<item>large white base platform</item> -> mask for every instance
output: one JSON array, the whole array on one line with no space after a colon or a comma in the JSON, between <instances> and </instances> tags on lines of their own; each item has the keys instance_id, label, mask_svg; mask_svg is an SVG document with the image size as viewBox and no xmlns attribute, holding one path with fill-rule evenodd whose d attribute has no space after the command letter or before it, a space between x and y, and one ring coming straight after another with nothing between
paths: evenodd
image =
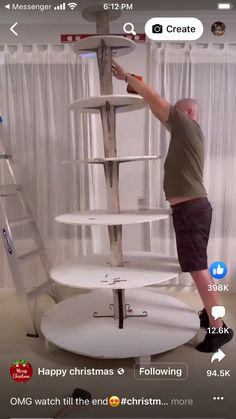
<instances>
[{"instance_id":1,"label":"large white base platform","mask_svg":"<svg viewBox=\"0 0 236 419\"><path fill-rule=\"evenodd\" d=\"M146 310L149 316L140 318L129 318L124 321L124 329L119 329L116 321L111 318L93 318L93 311L110 314L109 305L112 301L112 292L107 290L97 291L67 299L47 311L42 318L41 328L46 340L61 348L74 353L96 358L132 358L145 357L168 351L186 343L194 336L199 328L199 318L194 310L182 302L172 297L154 292L150 289L126 291L126 302L130 304L133 314L138 314Z\"/></svg>"},{"instance_id":2,"label":"large white base platform","mask_svg":"<svg viewBox=\"0 0 236 419\"><path fill-rule=\"evenodd\" d=\"M180 267L176 258L168 257L149 252L129 252L124 255L124 267L111 267L110 259L109 255L95 254L87 256L82 256L63 264L57 266L51 270L50 275L56 282L62 285L78 288L83 288L92 289L99 288L120 289L137 288L162 283L176 278L181 271Z\"/></svg>"}]
</instances>

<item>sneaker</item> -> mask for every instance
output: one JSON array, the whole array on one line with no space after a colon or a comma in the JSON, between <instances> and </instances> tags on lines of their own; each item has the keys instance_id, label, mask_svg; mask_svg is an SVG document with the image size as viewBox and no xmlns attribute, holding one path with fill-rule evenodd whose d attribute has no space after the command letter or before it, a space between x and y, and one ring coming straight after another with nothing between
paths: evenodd
<instances>
[{"instance_id":1,"label":"sneaker","mask_svg":"<svg viewBox=\"0 0 236 419\"><path fill-rule=\"evenodd\" d=\"M205 328L205 329L209 327L209 318L207 312L205 308L202 308L204 309L198 312L198 313L200 321L200 326L201 328Z\"/></svg>"},{"instance_id":2,"label":"sneaker","mask_svg":"<svg viewBox=\"0 0 236 419\"><path fill-rule=\"evenodd\" d=\"M201 343L196 346L196 349L201 352L209 353L218 351L219 348L231 341L234 335L233 330L229 328L226 333L212 333L208 330L207 331L205 338ZM224 322L222 327L227 327ZM214 332L218 329L213 328Z\"/></svg>"}]
</instances>

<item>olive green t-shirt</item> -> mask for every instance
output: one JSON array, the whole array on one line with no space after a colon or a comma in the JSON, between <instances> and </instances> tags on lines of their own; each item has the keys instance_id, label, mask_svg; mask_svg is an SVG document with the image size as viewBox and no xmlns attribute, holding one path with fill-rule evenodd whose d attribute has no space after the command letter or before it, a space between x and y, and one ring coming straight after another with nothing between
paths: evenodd
<instances>
[{"instance_id":1,"label":"olive green t-shirt","mask_svg":"<svg viewBox=\"0 0 236 419\"><path fill-rule=\"evenodd\" d=\"M164 165L164 191L167 199L175 197L191 197L195 198L202 197L206 197L206 191L203 184L204 149L204 136L200 126L175 107L171 106L168 124L171 131L171 138L167 156Z\"/></svg>"}]
</instances>

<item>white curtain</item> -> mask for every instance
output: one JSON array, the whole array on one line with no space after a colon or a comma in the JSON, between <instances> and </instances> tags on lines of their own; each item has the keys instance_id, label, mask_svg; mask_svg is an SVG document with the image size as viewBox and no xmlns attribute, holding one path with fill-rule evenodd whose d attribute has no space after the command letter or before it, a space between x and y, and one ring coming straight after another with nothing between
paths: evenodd
<instances>
[{"instance_id":1,"label":"white curtain","mask_svg":"<svg viewBox=\"0 0 236 419\"><path fill-rule=\"evenodd\" d=\"M229 272L227 277L228 281L232 280L236 273L236 225L235 221L236 199L235 181L236 177L236 143L235 139L236 125L235 111L236 107L236 46L221 44L161 44L151 43L150 48L150 84L162 95L173 104L179 99L187 97L194 97L200 104L200 122L206 138L205 148L206 154L204 181L214 212L208 254L210 263L217 260L223 261L227 264ZM150 203L153 207L167 205L162 188L163 170L164 161L169 145L169 134L154 117L149 115L148 148L147 152L151 154L159 154L163 157L160 165L150 165L147 179ZM171 218L168 222L150 224L150 242L151 250L176 255L172 224Z\"/></svg>"},{"instance_id":2,"label":"white curtain","mask_svg":"<svg viewBox=\"0 0 236 419\"><path fill-rule=\"evenodd\" d=\"M99 168L85 165L62 165L62 161L102 156L101 125L99 118L71 113L69 107L73 100L98 94L99 89L97 79L98 70L96 60L82 58L75 54L71 46L56 45L10 46L0 46L0 111L3 117L8 144L16 159L22 175L22 181L27 191L52 263L67 260L77 254L100 250L102 243L100 228L64 226L54 222L55 215L73 210L81 210L106 206L101 198L101 181L104 177ZM236 131L236 119L234 113L236 102L236 50L231 45L220 48L216 45L152 44L150 46L149 68L150 84L172 103L183 97L194 97L199 101L201 110L201 124L206 137L205 184L214 209L214 214L209 247L209 261L222 260L227 263L229 270L228 279L233 278L236 270L235 254L236 246L236 224L234 220L236 201L236 191L234 185L236 174L236 166L235 162L236 146L234 135ZM160 154L163 158L157 162L150 162L145 174L146 192L150 207L168 207L162 190L163 164L168 149L169 135L156 119L148 112L147 136L144 140L145 154ZM174 236L171 220L150 224L143 238L150 241L150 251L176 255ZM9 287L10 277L7 264L4 260L4 249L0 242L0 288ZM29 231L19 231L19 248L23 246L20 237L24 237L26 242L30 235ZM29 276L30 285L35 285L35 265L32 266L33 275ZM11 201L9 205L12 216L16 216L16 204ZM1 162L0 173L1 181L7 181ZM187 283L189 278L181 277L180 282Z\"/></svg>"},{"instance_id":3,"label":"white curtain","mask_svg":"<svg viewBox=\"0 0 236 419\"><path fill-rule=\"evenodd\" d=\"M61 161L91 158L96 152L96 132L93 117L71 112L69 108L72 101L93 95L95 60L87 60L74 53L72 46L55 45L11 46L0 46L0 109L3 120L3 127L9 148L12 152L18 164L22 176L21 181L26 189L39 225L43 239L52 262L65 260L74 255L91 251L97 240L91 240L92 233L89 227L69 227L60 225L54 221L56 215L73 210L82 210L94 207L94 203L98 189L96 185L96 167L91 174L89 165L63 165ZM0 278L0 288L9 286L10 278L1 243L0 254L1 271ZM7 208L12 218L16 218L17 214L16 202L10 198ZM19 239L23 237L26 246L30 244L31 233L27 230L16 232ZM1 183L8 182L6 172L1 166ZM34 274L29 280L31 285L35 284ZM90 178L90 188L86 187ZM22 241L19 245L22 249Z\"/></svg>"}]
</instances>

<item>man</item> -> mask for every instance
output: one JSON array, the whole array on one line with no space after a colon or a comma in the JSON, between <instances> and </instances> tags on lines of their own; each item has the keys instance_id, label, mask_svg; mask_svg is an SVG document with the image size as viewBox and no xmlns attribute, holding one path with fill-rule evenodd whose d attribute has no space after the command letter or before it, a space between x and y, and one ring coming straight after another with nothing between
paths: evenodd
<instances>
[{"instance_id":1,"label":"man","mask_svg":"<svg viewBox=\"0 0 236 419\"><path fill-rule=\"evenodd\" d=\"M202 352L214 352L233 338L233 330L226 327L221 318L216 319L212 317L211 310L213 306L220 305L217 292L208 286L215 284L209 273L207 261L207 247L211 223L212 211L203 183L204 147L204 136L198 121L198 103L192 99L186 99L180 100L173 106L144 82L138 79L132 74L125 72L123 68L113 61L113 74L117 79L126 81L137 93L143 97L153 113L171 132L171 138L169 148L164 167L164 191L173 211L173 222L175 233L179 263L183 272L190 272L204 305L204 309L199 314L201 327L205 328L207 332L204 341L197 345L196 349Z\"/></svg>"}]
</instances>

